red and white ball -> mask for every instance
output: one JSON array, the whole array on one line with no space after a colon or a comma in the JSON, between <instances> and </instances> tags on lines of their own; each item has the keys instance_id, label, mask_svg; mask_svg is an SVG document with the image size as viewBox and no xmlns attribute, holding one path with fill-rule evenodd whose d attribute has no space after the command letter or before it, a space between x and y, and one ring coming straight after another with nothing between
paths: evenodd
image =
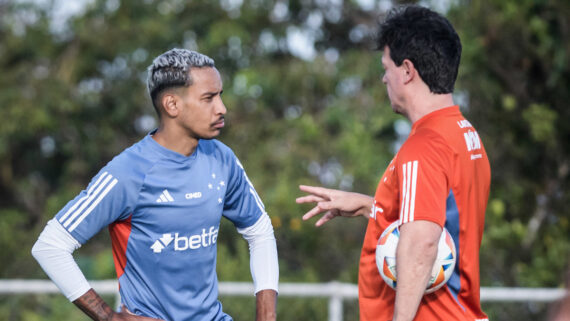
<instances>
[{"instance_id":1,"label":"red and white ball","mask_svg":"<svg viewBox=\"0 0 570 321\"><path fill-rule=\"evenodd\" d=\"M396 250L400 236L398 225L399 221L395 221L383 232L377 244L376 253L376 262L380 275L389 286L395 289L397 285L396 264ZM433 266L431 274L425 293L431 293L439 289L448 281L452 274L456 263L456 250L454 242L450 234L444 227L439 240L437 256Z\"/></svg>"}]
</instances>

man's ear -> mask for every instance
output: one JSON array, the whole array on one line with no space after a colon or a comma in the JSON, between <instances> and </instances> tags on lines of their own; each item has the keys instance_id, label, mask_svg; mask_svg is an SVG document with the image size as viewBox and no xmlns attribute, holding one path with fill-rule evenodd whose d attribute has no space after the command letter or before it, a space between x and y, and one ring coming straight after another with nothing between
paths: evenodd
<instances>
[{"instance_id":1,"label":"man's ear","mask_svg":"<svg viewBox=\"0 0 570 321\"><path fill-rule=\"evenodd\" d=\"M414 64L408 59L404 59L402 63L403 71L405 72L404 79L404 83L408 83L412 81L414 78L418 76L417 71L415 68Z\"/></svg>"},{"instance_id":2,"label":"man's ear","mask_svg":"<svg viewBox=\"0 0 570 321\"><path fill-rule=\"evenodd\" d=\"M168 91L163 94L161 98L161 102L165 113L168 117L174 117L178 116L179 110L179 97L175 94L172 92Z\"/></svg>"}]
</instances>

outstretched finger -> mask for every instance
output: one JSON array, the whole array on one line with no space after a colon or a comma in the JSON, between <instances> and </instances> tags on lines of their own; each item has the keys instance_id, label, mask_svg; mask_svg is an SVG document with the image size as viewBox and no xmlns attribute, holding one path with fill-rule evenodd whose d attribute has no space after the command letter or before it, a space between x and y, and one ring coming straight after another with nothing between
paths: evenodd
<instances>
[{"instance_id":1,"label":"outstretched finger","mask_svg":"<svg viewBox=\"0 0 570 321\"><path fill-rule=\"evenodd\" d=\"M318 205L323 211L325 210L340 209L340 208L343 204L344 206L346 202L343 203L341 200L325 200L318 202L317 206Z\"/></svg>"},{"instance_id":2,"label":"outstretched finger","mask_svg":"<svg viewBox=\"0 0 570 321\"><path fill-rule=\"evenodd\" d=\"M307 195L305 196L304 196L296 198L296 203L300 204L305 203L315 203L325 201L325 199L319 196L313 195Z\"/></svg>"},{"instance_id":3,"label":"outstretched finger","mask_svg":"<svg viewBox=\"0 0 570 321\"><path fill-rule=\"evenodd\" d=\"M327 211L315 224L315 226L319 227L331 220L337 216L332 213L332 211Z\"/></svg>"},{"instance_id":4,"label":"outstretched finger","mask_svg":"<svg viewBox=\"0 0 570 321\"><path fill-rule=\"evenodd\" d=\"M302 218L303 220L307 220L323 212L324 210L317 205L318 206L316 206L305 214L304 214Z\"/></svg>"},{"instance_id":5,"label":"outstretched finger","mask_svg":"<svg viewBox=\"0 0 570 321\"><path fill-rule=\"evenodd\" d=\"M326 188L314 186L300 185L299 184L299 189L304 192L318 196L328 199L330 198L330 194L332 190Z\"/></svg>"}]
</instances>

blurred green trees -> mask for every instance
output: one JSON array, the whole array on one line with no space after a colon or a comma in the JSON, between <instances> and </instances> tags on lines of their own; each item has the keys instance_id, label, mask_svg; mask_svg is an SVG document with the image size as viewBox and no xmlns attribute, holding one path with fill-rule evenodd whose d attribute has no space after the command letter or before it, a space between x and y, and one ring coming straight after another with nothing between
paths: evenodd
<instances>
[{"instance_id":1,"label":"blurred green trees","mask_svg":"<svg viewBox=\"0 0 570 321\"><path fill-rule=\"evenodd\" d=\"M146 68L155 56L175 46L198 50L214 58L224 80L224 100L228 108L227 127L220 139L233 148L264 201L276 229L282 282L322 282L334 280L356 283L359 254L366 223L363 219L334 221L318 229L299 218L310 208L295 204L299 184L315 184L372 194L385 167L406 135L410 125L391 110L381 79L380 54L372 49L376 25L391 1L316 1L230 0L211 1L151 0L87 0L69 20L63 17L76 6L64 1L0 1L0 245L0 278L42 278L46 277L28 252L44 225L112 157L144 136L157 123L145 88ZM569 178L570 133L569 118L570 3L562 0L458 0L449 8L440 8L441 1L425 2L445 12L460 33L464 47L456 97L466 115L478 129L491 160L493 180L481 257L482 286L529 286L554 287L562 285L570 251ZM0 297L0 319L7 320L65 319L61 311L72 311L64 299L41 296L34 298ZM226 221L220 230L218 273L221 281L250 281L247 245ZM115 278L105 230L74 255L89 279ZM326 301L281 299L279 316L281 320L326 319ZM546 308L530 304L505 312L490 303L487 309L493 320L535 320ZM248 298L221 298L225 308L238 320L252 319L253 301ZM358 320L357 307L348 304L345 320Z\"/></svg>"}]
</instances>

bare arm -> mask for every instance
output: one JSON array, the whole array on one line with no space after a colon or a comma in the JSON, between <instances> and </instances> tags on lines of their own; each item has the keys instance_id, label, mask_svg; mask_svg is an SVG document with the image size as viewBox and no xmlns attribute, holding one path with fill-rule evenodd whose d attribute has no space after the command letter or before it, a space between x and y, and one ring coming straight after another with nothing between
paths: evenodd
<instances>
[{"instance_id":1,"label":"bare arm","mask_svg":"<svg viewBox=\"0 0 570 321\"><path fill-rule=\"evenodd\" d=\"M91 289L73 302L74 304L93 320L111 320L114 313L108 304L92 289Z\"/></svg>"},{"instance_id":2,"label":"bare arm","mask_svg":"<svg viewBox=\"0 0 570 321\"><path fill-rule=\"evenodd\" d=\"M92 319L98 321L143 321L160 320L152 318L133 315L125 309L120 312L114 312L108 304L91 288L89 291L73 302L81 310Z\"/></svg>"},{"instance_id":3,"label":"bare arm","mask_svg":"<svg viewBox=\"0 0 570 321\"><path fill-rule=\"evenodd\" d=\"M276 311L277 295L276 291L272 290L263 290L256 293L256 321L272 321L276 320Z\"/></svg>"},{"instance_id":4,"label":"bare arm","mask_svg":"<svg viewBox=\"0 0 570 321\"><path fill-rule=\"evenodd\" d=\"M308 212L303 216L303 220L307 220L316 215L325 212L323 216L316 222L315 226L320 226L338 216L352 217L361 216L368 217L373 202L373 198L367 195L356 193L324 188L320 187L300 185L300 190L310 194L296 199L296 203L317 203L315 207Z\"/></svg>"},{"instance_id":5,"label":"bare arm","mask_svg":"<svg viewBox=\"0 0 570 321\"><path fill-rule=\"evenodd\" d=\"M413 320L425 291L437 253L438 242L442 231L441 227L435 223L428 221L413 221L400 226L400 238L397 249L396 258L397 279L398 279L396 294L395 307L393 321L409 321Z\"/></svg>"}]
</instances>

